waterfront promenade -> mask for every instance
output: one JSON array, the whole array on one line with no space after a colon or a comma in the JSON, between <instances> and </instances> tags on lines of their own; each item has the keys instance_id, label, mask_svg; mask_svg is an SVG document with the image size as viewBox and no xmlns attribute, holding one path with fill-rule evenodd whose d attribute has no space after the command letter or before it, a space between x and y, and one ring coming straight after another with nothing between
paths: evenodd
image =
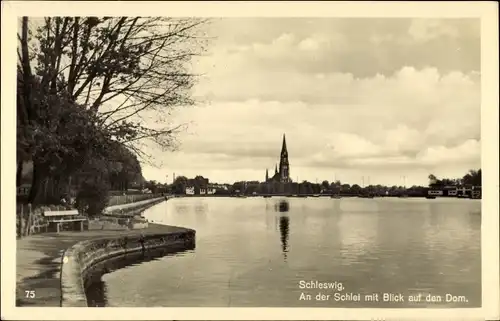
<instances>
[{"instance_id":1,"label":"waterfront promenade","mask_svg":"<svg viewBox=\"0 0 500 321\"><path fill-rule=\"evenodd\" d=\"M110 237L123 236L131 236L159 234L168 234L178 232L187 231L184 228L172 226L153 224L150 223L146 229L120 230L110 228L101 230L73 231L54 233L47 233L34 235L23 238L16 241L16 306L32 306L55 307L60 306L61 294L61 281L60 279L62 255L66 249L81 241ZM26 291L34 291L34 294L27 294Z\"/></svg>"},{"instance_id":2,"label":"waterfront promenade","mask_svg":"<svg viewBox=\"0 0 500 321\"><path fill-rule=\"evenodd\" d=\"M148 228L139 230L131 230L127 231L119 230L98 230L78 232L66 232L41 234L30 236L16 241L16 305L21 306L32 306L55 307L60 306L61 292L61 283L60 278L62 253L71 246L81 241L107 237L122 236L147 235L160 233L165 234L183 231L186 229L180 227L152 224L150 223ZM35 298L27 298L25 291L35 291Z\"/></svg>"}]
</instances>

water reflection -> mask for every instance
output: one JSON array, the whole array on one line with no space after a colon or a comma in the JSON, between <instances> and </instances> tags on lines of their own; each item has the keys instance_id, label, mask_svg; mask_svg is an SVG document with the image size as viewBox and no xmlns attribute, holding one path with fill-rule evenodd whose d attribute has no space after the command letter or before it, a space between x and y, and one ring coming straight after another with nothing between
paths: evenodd
<instances>
[{"instance_id":1,"label":"water reflection","mask_svg":"<svg viewBox=\"0 0 500 321\"><path fill-rule=\"evenodd\" d=\"M437 295L455 293L467 296L468 304L454 304L443 302L432 307L481 307L481 288L480 213L480 203L455 200L375 199L287 198L288 204L281 197L237 199L212 197L204 199L186 198L175 199L147 210L143 216L173 225L190 227L197 231L197 251L122 269L106 275L102 279L109 287L100 286L108 301L107 306L128 307L270 307L349 307L392 308L413 307L412 303L368 302L298 302L301 291L297 286L297 280L331 280L343 282L350 291L360 293L391 292L406 295L414 293L431 293ZM206 220L199 219L195 207L206 202Z\"/></svg>"},{"instance_id":2,"label":"water reflection","mask_svg":"<svg viewBox=\"0 0 500 321\"><path fill-rule=\"evenodd\" d=\"M275 204L275 211L280 212L288 212L289 210L289 202L285 199L283 199L276 203Z\"/></svg>"},{"instance_id":3,"label":"water reflection","mask_svg":"<svg viewBox=\"0 0 500 321\"><path fill-rule=\"evenodd\" d=\"M285 261L287 257L287 252L289 251L289 247L288 243L289 237L289 232L290 218L287 216L281 216L279 220L279 226L281 238L282 250Z\"/></svg>"},{"instance_id":4,"label":"water reflection","mask_svg":"<svg viewBox=\"0 0 500 321\"><path fill-rule=\"evenodd\" d=\"M107 296L107 285L102 279L103 275L126 267L138 265L151 261L158 260L164 257L177 255L184 252L192 252L195 248L195 242L192 243L176 247L152 249L145 252L139 252L128 254L122 257L118 257L95 265L87 272L88 276L85 283L87 302L89 307L104 307L108 305Z\"/></svg>"},{"instance_id":5,"label":"water reflection","mask_svg":"<svg viewBox=\"0 0 500 321\"><path fill-rule=\"evenodd\" d=\"M285 260L285 262L287 258L287 254L289 251L289 246L288 242L289 238L290 218L287 214L281 214L279 217L279 227L281 243L282 251ZM275 203L275 211L281 213L285 213L289 212L290 208L290 203L286 199L282 199Z\"/></svg>"}]
</instances>

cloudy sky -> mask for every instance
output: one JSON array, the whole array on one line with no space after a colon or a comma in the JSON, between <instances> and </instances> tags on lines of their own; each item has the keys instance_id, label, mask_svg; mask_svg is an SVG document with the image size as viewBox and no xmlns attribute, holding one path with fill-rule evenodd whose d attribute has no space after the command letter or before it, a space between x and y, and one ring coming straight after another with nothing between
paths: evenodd
<instances>
[{"instance_id":1,"label":"cloudy sky","mask_svg":"<svg viewBox=\"0 0 500 321\"><path fill-rule=\"evenodd\" d=\"M194 62L195 71L205 74L193 92L203 102L195 107L178 109L173 114L174 122L191 122L190 128L179 136L180 148L174 152L153 152L162 165L155 167L144 164L143 173L146 178L161 181L172 180L173 173L190 177L202 175L216 182L233 182L239 180L264 180L266 167L272 172L279 159L282 135L286 133L292 179L315 181L339 179L343 182L361 184L363 175L372 184L402 185L404 175L407 185L426 184L429 172L439 176L460 177L470 169L480 167L480 25L477 19L352 19L330 18L313 19L269 18L233 18L214 20L208 28L209 35L215 37L210 46L208 55Z\"/></svg>"}]
</instances>

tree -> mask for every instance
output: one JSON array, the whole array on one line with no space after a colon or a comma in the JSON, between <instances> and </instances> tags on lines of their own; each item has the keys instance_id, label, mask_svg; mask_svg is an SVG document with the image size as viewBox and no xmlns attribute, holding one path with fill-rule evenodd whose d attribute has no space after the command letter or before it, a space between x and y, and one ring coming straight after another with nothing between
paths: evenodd
<instances>
[{"instance_id":1,"label":"tree","mask_svg":"<svg viewBox=\"0 0 500 321\"><path fill-rule=\"evenodd\" d=\"M429 182L429 186L435 185L439 185L443 184L441 182L435 175L431 174L428 176Z\"/></svg>"},{"instance_id":2,"label":"tree","mask_svg":"<svg viewBox=\"0 0 500 321\"><path fill-rule=\"evenodd\" d=\"M135 154L134 154L122 145L113 142L112 145L114 148L113 152L109 160L110 174L110 180L111 188L117 190L127 190L133 185L136 187L143 183L142 171L140 163Z\"/></svg>"},{"instance_id":3,"label":"tree","mask_svg":"<svg viewBox=\"0 0 500 321\"><path fill-rule=\"evenodd\" d=\"M328 181L326 180L324 180L321 184L321 188L325 190L326 190L330 189L330 185Z\"/></svg>"},{"instance_id":4,"label":"tree","mask_svg":"<svg viewBox=\"0 0 500 321\"><path fill-rule=\"evenodd\" d=\"M29 98L31 107L26 106L27 99L18 99L18 123L17 148L18 160L17 179L19 184L24 161L32 160L33 168L31 187L27 202L35 203L41 183L49 178L59 182L61 177L66 177L78 170L92 157L109 153L110 134L96 126L96 118L87 110L72 101L62 92L55 94L48 92L44 92L38 79L31 77L31 82L25 73L18 71L18 97L26 98L25 94L27 90L31 93ZM25 84L30 82L29 87Z\"/></svg>"},{"instance_id":5,"label":"tree","mask_svg":"<svg viewBox=\"0 0 500 321\"><path fill-rule=\"evenodd\" d=\"M175 148L175 135L184 125L161 127L153 125L147 126L139 122L141 116L149 112L154 113L159 124L168 124L165 118L174 106L194 104L189 91L198 76L189 70L188 63L193 57L203 52L206 38L199 36L200 28L207 20L186 18L94 17L47 17L39 25L31 39L29 19L23 16L19 35L18 68L18 147L16 153L18 157L17 184L22 168L23 160L33 160L33 182L29 198L32 202L37 194L41 181L53 175L54 169L59 169L61 164L74 171L75 166L66 166L72 162L85 161L89 157L80 157L79 153L89 154L94 147L102 148L112 140L143 156L148 156L137 146L145 139L151 140L163 148ZM39 154L47 147L51 149L52 156ZM70 148L73 142L81 144L76 148ZM102 139L95 139L93 134L100 134ZM76 135L71 134L76 124Z\"/></svg>"},{"instance_id":6,"label":"tree","mask_svg":"<svg viewBox=\"0 0 500 321\"><path fill-rule=\"evenodd\" d=\"M354 194L358 194L360 193L362 189L358 184L355 184L351 186L350 191Z\"/></svg>"},{"instance_id":7,"label":"tree","mask_svg":"<svg viewBox=\"0 0 500 321\"><path fill-rule=\"evenodd\" d=\"M463 184L478 186L481 186L482 182L481 175L481 169L477 170L469 170L469 172L462 178Z\"/></svg>"},{"instance_id":8,"label":"tree","mask_svg":"<svg viewBox=\"0 0 500 321\"><path fill-rule=\"evenodd\" d=\"M109 172L107 166L106 168L107 161L103 159L98 159L94 158L84 164L83 169L80 175L81 180L76 197L76 206L79 210L80 213L84 213L90 216L100 215L104 209L108 205L109 199Z\"/></svg>"},{"instance_id":9,"label":"tree","mask_svg":"<svg viewBox=\"0 0 500 321\"><path fill-rule=\"evenodd\" d=\"M206 23L207 19L152 17L47 17L36 31L37 74L41 75L43 84L49 88L57 88L57 83L63 83L72 100L79 102L98 116L101 125L120 136L125 143L131 143L146 139L150 139L167 149L173 145L173 136L182 126L157 128L140 124L138 116L149 111L154 112L159 124L166 123L164 118L172 107L193 104L190 92L197 76L189 70L188 64L193 57L203 53L207 38L203 36L201 27Z\"/></svg>"},{"instance_id":10,"label":"tree","mask_svg":"<svg viewBox=\"0 0 500 321\"><path fill-rule=\"evenodd\" d=\"M232 191L235 193L244 193L245 187L245 182L244 182L240 181L242 182L237 182L233 183L232 187Z\"/></svg>"},{"instance_id":11,"label":"tree","mask_svg":"<svg viewBox=\"0 0 500 321\"><path fill-rule=\"evenodd\" d=\"M185 192L187 184L188 179L184 176L177 176L175 180L172 185L172 192L175 194L185 194Z\"/></svg>"}]
</instances>

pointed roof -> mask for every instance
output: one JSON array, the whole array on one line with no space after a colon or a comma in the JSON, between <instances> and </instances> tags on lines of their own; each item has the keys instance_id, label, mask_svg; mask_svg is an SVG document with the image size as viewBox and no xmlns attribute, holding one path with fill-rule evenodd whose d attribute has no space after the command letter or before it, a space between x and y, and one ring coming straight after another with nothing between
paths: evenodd
<instances>
[{"instance_id":1,"label":"pointed roof","mask_svg":"<svg viewBox=\"0 0 500 321\"><path fill-rule=\"evenodd\" d=\"M282 151L281 149L282 154L283 152L287 152L286 139L285 134L283 134Z\"/></svg>"},{"instance_id":2,"label":"pointed roof","mask_svg":"<svg viewBox=\"0 0 500 321\"><path fill-rule=\"evenodd\" d=\"M278 168L276 163L275 168L275 173L278 173Z\"/></svg>"}]
</instances>

